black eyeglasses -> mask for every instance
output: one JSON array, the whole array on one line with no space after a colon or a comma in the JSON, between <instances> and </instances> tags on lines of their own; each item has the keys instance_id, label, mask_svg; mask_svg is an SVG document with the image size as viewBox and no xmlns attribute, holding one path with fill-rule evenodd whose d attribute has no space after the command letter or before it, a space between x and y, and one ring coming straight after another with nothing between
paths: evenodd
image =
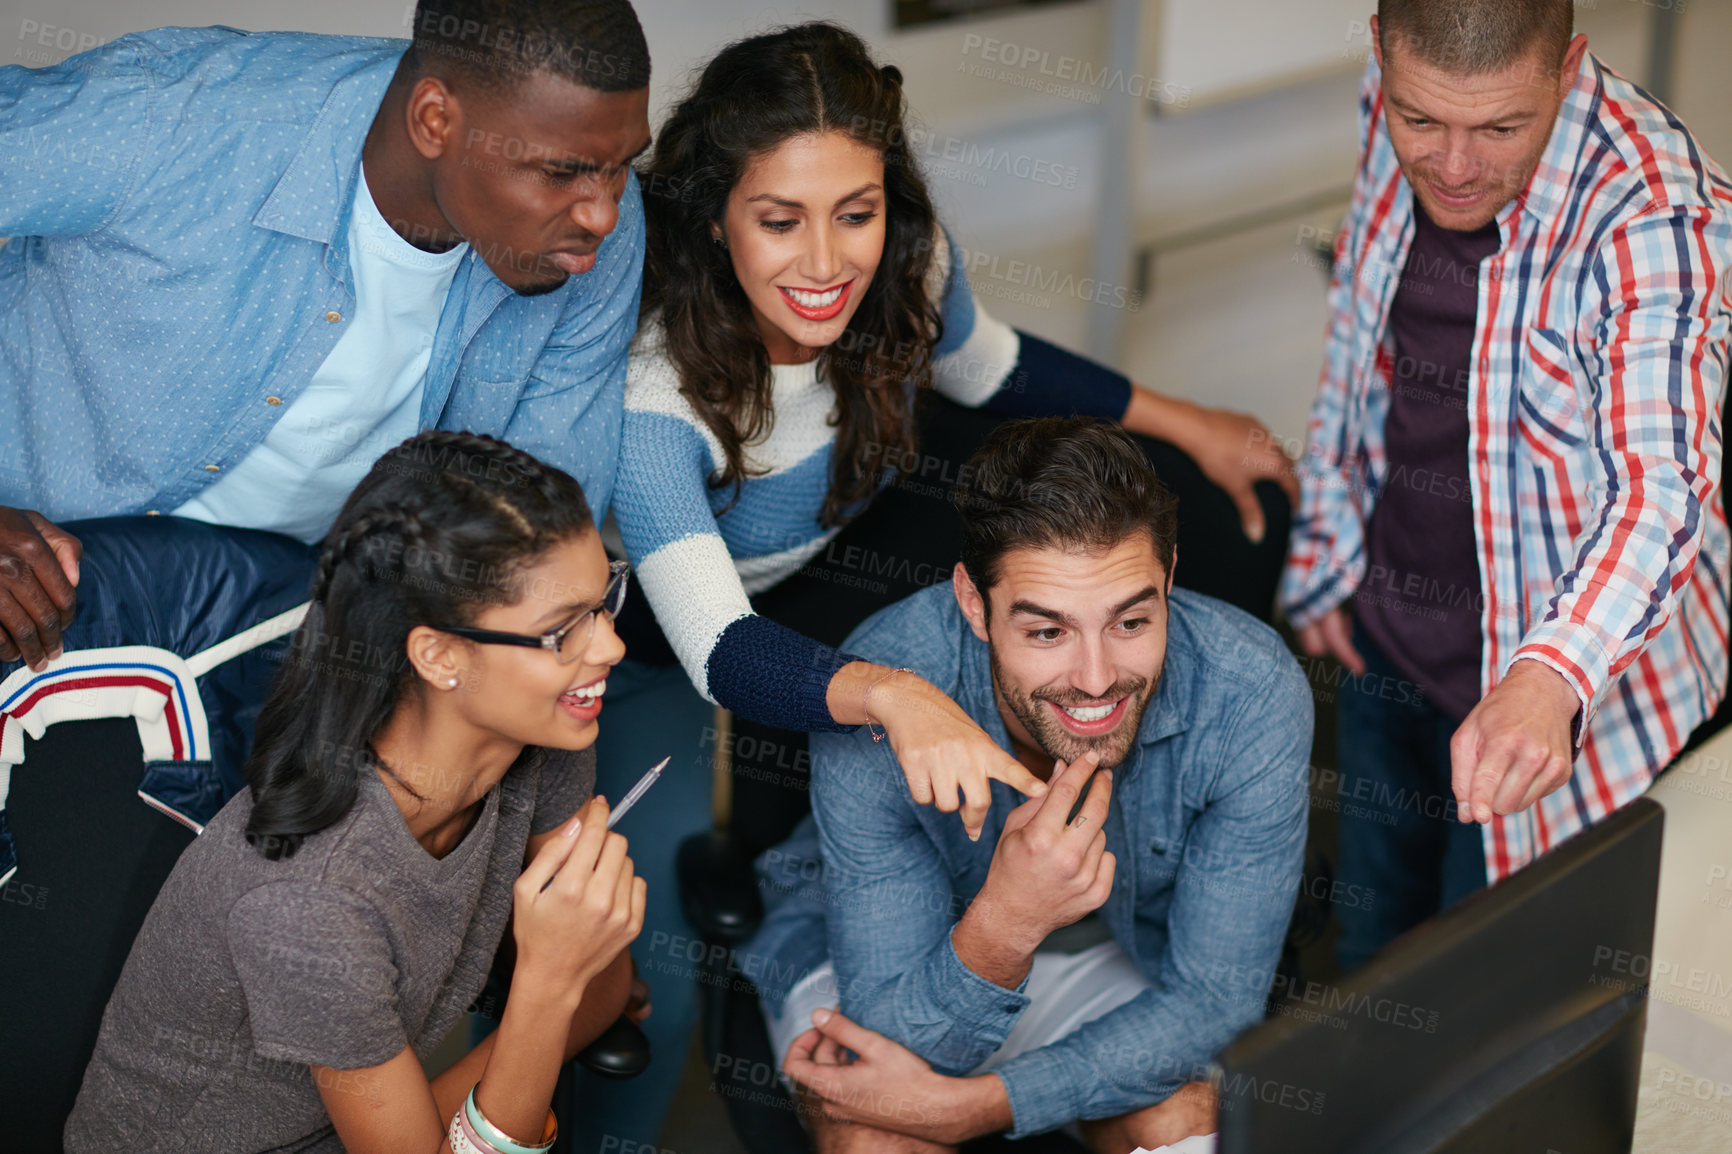
<instances>
[{"instance_id":1,"label":"black eyeglasses","mask_svg":"<svg viewBox=\"0 0 1732 1154\"><path fill-rule=\"evenodd\" d=\"M464 627L434 627L440 631L481 643L511 645L543 649L553 652L560 664L571 664L585 651L592 638L597 617L604 613L611 622L616 619L625 602L629 579L629 564L624 559L609 562L609 577L600 606L583 613L551 631L540 635L529 635Z\"/></svg>"}]
</instances>

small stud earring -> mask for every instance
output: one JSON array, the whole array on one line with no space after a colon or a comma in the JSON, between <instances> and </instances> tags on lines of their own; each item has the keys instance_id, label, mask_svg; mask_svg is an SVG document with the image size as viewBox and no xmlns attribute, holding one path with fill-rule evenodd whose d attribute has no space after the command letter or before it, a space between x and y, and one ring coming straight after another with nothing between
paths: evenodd
<instances>
[{"instance_id":1,"label":"small stud earring","mask_svg":"<svg viewBox=\"0 0 1732 1154\"><path fill-rule=\"evenodd\" d=\"M459 685L459 679L454 677L448 680L448 687L454 689Z\"/></svg>"}]
</instances>

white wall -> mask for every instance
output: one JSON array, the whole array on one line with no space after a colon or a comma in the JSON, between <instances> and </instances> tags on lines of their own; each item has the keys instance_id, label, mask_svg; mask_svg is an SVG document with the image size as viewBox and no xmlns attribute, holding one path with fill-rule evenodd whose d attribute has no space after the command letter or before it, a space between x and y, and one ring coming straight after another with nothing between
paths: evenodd
<instances>
[{"instance_id":1,"label":"white wall","mask_svg":"<svg viewBox=\"0 0 1732 1154\"><path fill-rule=\"evenodd\" d=\"M638 0L637 8L651 46L653 64L652 97L656 117L683 86L689 70L702 64L721 43L780 25L814 19L838 20L860 32L907 71L911 97L923 110L943 110L952 121L996 122L1028 110L1064 108L1063 101L1023 90L959 79L966 35L988 26L999 36L1057 54L1098 56L1099 0L1087 0L969 24L950 24L903 34L890 31L890 0L822 0L786 5L717 0ZM292 30L371 36L408 36L414 0L4 0L0 25L0 63L45 64L130 31L175 24L196 26L222 24L255 30Z\"/></svg>"}]
</instances>

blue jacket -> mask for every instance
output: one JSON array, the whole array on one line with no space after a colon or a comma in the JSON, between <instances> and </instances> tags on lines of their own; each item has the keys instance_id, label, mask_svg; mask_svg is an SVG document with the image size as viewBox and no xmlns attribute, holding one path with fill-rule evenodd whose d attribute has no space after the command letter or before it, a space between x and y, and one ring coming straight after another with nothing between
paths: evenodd
<instances>
[{"instance_id":1,"label":"blue jacket","mask_svg":"<svg viewBox=\"0 0 1732 1154\"><path fill-rule=\"evenodd\" d=\"M1117 770L1105 836L1118 864L1112 894L1098 913L1154 989L1059 1040L995 1068L1007 1088L1018 1138L1078 1119L1111 1117L1161 1101L1186 1081L1230 1039L1260 1018L1298 891L1307 818L1307 770L1313 723L1313 700L1297 664L1274 632L1242 612L1202 595L1175 589L1170 597L1166 661L1131 754ZM791 983L829 954L846 1016L910 1048L945 1074L966 1074L999 1048L1029 1001L1022 989L1007 990L969 971L951 945L951 931L983 885L1007 814L1025 799L997 781L982 839L971 844L957 816L914 804L892 750L860 732L812 735L812 822L760 861L760 881L770 913L745 955L770 1005L777 1006ZM1003 748L1011 746L994 698L988 646L973 635L948 586L934 586L880 612L851 634L845 647L871 661L912 669L946 692Z\"/></svg>"},{"instance_id":2,"label":"blue jacket","mask_svg":"<svg viewBox=\"0 0 1732 1154\"><path fill-rule=\"evenodd\" d=\"M306 603L316 564L316 550L286 536L169 517L108 519L64 524L83 546L75 619L62 636L65 657L38 674L17 661L0 663L0 883L18 863L5 811L10 766L23 758L23 735L55 721L126 715L139 718L145 761L138 792L142 801L197 830L245 783L244 768L258 715L290 644L285 616ZM264 626L272 637L215 663L196 660L236 637ZM103 683L125 681L136 700L117 709Z\"/></svg>"},{"instance_id":3,"label":"blue jacket","mask_svg":"<svg viewBox=\"0 0 1732 1154\"><path fill-rule=\"evenodd\" d=\"M333 348L353 311L346 233L362 143L406 44L402 41L168 27L125 37L49 68L0 67L0 236L12 236L0 251L0 505L34 508L53 520L177 509L247 455L300 394ZM457 271L435 336L420 426L493 434L575 475L599 519L610 502L620 435L627 347L636 325L643 247L642 207L634 177L593 270L544 296L518 296L471 254Z\"/></svg>"}]
</instances>

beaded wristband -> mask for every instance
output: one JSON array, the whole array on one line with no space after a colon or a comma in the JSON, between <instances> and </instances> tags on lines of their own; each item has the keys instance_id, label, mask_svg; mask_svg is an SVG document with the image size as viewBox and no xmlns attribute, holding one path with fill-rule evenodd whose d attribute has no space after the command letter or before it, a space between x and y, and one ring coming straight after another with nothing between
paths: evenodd
<instances>
[{"instance_id":1,"label":"beaded wristband","mask_svg":"<svg viewBox=\"0 0 1732 1154\"><path fill-rule=\"evenodd\" d=\"M898 673L915 674L914 670L907 667L899 667L888 672L872 682L865 690L862 701L867 718L866 725L875 743L882 742L887 735L879 725L872 720L869 702L870 691L878 685Z\"/></svg>"},{"instance_id":2,"label":"beaded wristband","mask_svg":"<svg viewBox=\"0 0 1732 1154\"><path fill-rule=\"evenodd\" d=\"M485 1154L490 1151L496 1154L543 1154L551 1148L557 1135L557 1125L553 1127L554 1133L544 1138L542 1142L532 1145L520 1143L506 1134L491 1123L480 1110L475 1100L475 1089L471 1088L461 1112L465 1126L471 1133L471 1140L479 1143L483 1149L477 1154Z\"/></svg>"}]
</instances>

